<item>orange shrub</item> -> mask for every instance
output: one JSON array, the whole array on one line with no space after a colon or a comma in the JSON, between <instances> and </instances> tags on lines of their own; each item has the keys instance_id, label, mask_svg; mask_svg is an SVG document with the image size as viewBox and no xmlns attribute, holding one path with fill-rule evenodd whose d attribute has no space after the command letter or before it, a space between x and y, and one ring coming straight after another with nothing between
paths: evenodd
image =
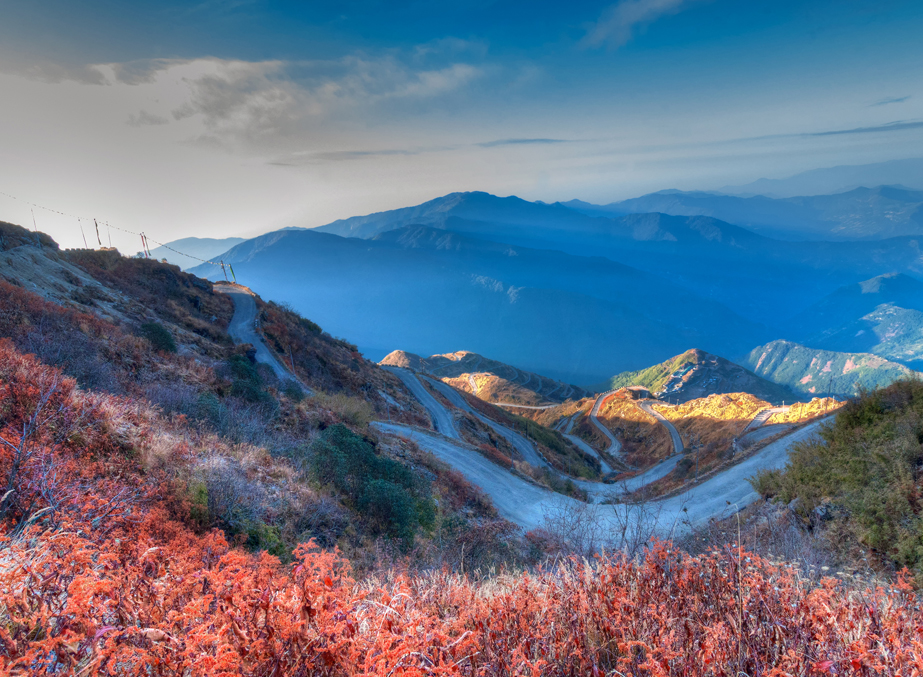
<instances>
[{"instance_id":1,"label":"orange shrub","mask_svg":"<svg viewBox=\"0 0 923 677\"><path fill-rule=\"evenodd\" d=\"M614 555L591 563L573 560L531 575L503 576L479 583L447 572L353 580L346 559L308 543L297 548L291 567L266 554L254 555L231 547L219 532L197 535L168 512L157 472L143 473L123 447L129 427L144 435L144 422L133 418L112 398L101 398L88 410L71 383L48 399L56 416L92 422L73 435L56 436L57 424L32 435L37 462L21 466L21 479L46 480L0 523L0 673L14 675L302 676L559 675L705 676L842 674L909 675L923 671L923 611L920 599L902 579L894 588L853 591L827 579L812 589L791 572L733 547L692 558L663 544L652 544L640 561ZM55 371L17 354L7 342L0 344L0 390L0 431L15 448L18 431L34 414ZM5 454L0 469L9 473L12 456ZM27 388L30 375L38 389Z\"/></svg>"}]
</instances>

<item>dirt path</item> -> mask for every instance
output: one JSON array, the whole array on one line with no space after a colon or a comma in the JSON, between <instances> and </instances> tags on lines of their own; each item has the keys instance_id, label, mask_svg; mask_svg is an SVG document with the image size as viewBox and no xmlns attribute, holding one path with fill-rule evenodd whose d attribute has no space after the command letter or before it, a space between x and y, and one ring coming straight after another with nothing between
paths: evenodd
<instances>
[{"instance_id":1,"label":"dirt path","mask_svg":"<svg viewBox=\"0 0 923 677\"><path fill-rule=\"evenodd\" d=\"M684 450L684 445L681 436L671 422L653 408L650 402L642 402L637 403L638 407L655 418L666 427L671 436L674 448L674 454L682 454Z\"/></svg>"},{"instance_id":2,"label":"dirt path","mask_svg":"<svg viewBox=\"0 0 923 677\"><path fill-rule=\"evenodd\" d=\"M404 368L388 366L382 366L382 368L396 375L427 410L430 414L435 428L438 432L454 440L460 440L461 438L451 415L425 388L414 373Z\"/></svg>"},{"instance_id":3,"label":"dirt path","mask_svg":"<svg viewBox=\"0 0 923 677\"><path fill-rule=\"evenodd\" d=\"M276 375L281 380L287 380L297 383L309 393L312 392L298 381L292 374L280 361L273 352L265 343L263 338L256 329L257 309L253 292L242 286L234 286L223 284L214 284L214 291L228 295L234 303L234 314L228 328L228 333L236 343L250 343L256 351L256 360L271 367Z\"/></svg>"},{"instance_id":4,"label":"dirt path","mask_svg":"<svg viewBox=\"0 0 923 677\"><path fill-rule=\"evenodd\" d=\"M669 537L701 525L710 519L728 516L756 500L758 496L746 480L760 470L779 468L785 466L791 446L814 435L824 421L817 421L770 444L746 460L721 472L693 489L668 499L648 501L640 512L637 507L622 504L593 506L596 516L613 530L623 526L627 520L639 514L663 537ZM548 510L569 506L578 507L577 501L532 484L493 463L472 448L434 433L424 432L406 426L375 422L374 426L383 432L413 440L421 447L458 470L491 497L501 515L528 530L542 525ZM600 496L605 492L636 489L667 474L681 457L677 455L642 474L617 485L603 485L591 483Z\"/></svg>"}]
</instances>

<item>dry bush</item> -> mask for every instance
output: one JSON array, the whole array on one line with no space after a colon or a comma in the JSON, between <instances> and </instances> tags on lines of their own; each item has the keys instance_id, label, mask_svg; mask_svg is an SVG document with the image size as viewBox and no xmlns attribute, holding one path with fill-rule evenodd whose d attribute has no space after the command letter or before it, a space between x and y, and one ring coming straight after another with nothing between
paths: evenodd
<instances>
[{"instance_id":1,"label":"dry bush","mask_svg":"<svg viewBox=\"0 0 923 677\"><path fill-rule=\"evenodd\" d=\"M322 391L315 392L314 398L318 406L328 409L340 420L358 429L363 430L367 428L369 423L377 418L374 409L367 400L343 393L328 394Z\"/></svg>"},{"instance_id":2,"label":"dry bush","mask_svg":"<svg viewBox=\"0 0 923 677\"><path fill-rule=\"evenodd\" d=\"M171 516L163 489L168 478L154 470L142 473L136 458L121 446L127 439L144 438L144 421L136 421L110 397L106 407L95 407L99 423L59 442L50 429L37 436L38 457L50 459L51 474L43 464L24 465L25 486L54 487L51 493L36 490L32 518L16 523L27 513L7 514L0 527L0 666L6 674L44 676L67 674L108 676L151 673L191 677L220 674L332 676L557 674L700 675L850 673L884 675L913 674L922 667L923 602L901 579L894 587L854 590L825 579L816 585L735 546L694 557L639 537L633 558L619 552L591 562L568 560L531 575L498 577L482 584L444 569L420 576L397 573L362 582L349 575L350 562L311 543L298 547L289 566L267 553L254 554L232 547L220 532L195 533ZM237 506L253 497L252 477L269 458L241 448L239 460L202 466L214 474L203 479L215 512L240 519ZM10 440L42 392L6 387L0 394L4 438ZM456 543L485 563L510 535L503 524L479 523ZM586 553L595 548L593 521L575 524L564 517L563 534ZM3 345L0 363L39 377L42 366L16 353ZM240 520L245 535L269 546L278 542L277 529ZM63 417L80 416L81 401L62 394ZM329 523L330 505L316 508L320 525ZM13 459L7 453L0 461L7 472ZM18 381L4 372L3 384Z\"/></svg>"}]
</instances>

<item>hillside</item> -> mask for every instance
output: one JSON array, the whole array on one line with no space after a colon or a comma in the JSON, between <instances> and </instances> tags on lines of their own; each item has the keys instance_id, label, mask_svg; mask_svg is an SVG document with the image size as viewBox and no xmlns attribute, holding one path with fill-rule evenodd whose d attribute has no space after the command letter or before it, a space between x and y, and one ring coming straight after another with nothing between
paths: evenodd
<instances>
[{"instance_id":1,"label":"hillside","mask_svg":"<svg viewBox=\"0 0 923 677\"><path fill-rule=\"evenodd\" d=\"M902 308L891 304L882 304L869 313L845 325L829 329L805 342L811 345L820 348L842 352L861 352L870 353L919 371L923 371L923 311Z\"/></svg>"},{"instance_id":2,"label":"hillside","mask_svg":"<svg viewBox=\"0 0 923 677\"><path fill-rule=\"evenodd\" d=\"M529 405L538 405L563 402L568 399L579 399L589 394L586 390L504 364L469 351L461 351L423 358L417 355L398 350L388 354L379 364L409 368L415 371L426 373L439 378L458 389L472 394L488 402L505 402Z\"/></svg>"},{"instance_id":3,"label":"hillside","mask_svg":"<svg viewBox=\"0 0 923 677\"><path fill-rule=\"evenodd\" d=\"M636 385L645 387L658 396L674 403L681 403L715 394L734 393L748 393L762 400L775 403L787 400L791 402L797 398L789 389L767 380L725 359L694 348L647 369L618 374L605 384L605 389L615 389Z\"/></svg>"},{"instance_id":4,"label":"hillside","mask_svg":"<svg viewBox=\"0 0 923 677\"><path fill-rule=\"evenodd\" d=\"M862 389L869 390L884 387L898 380L919 374L904 366L867 353L847 353L813 349L789 341L777 340L754 349L742 363L755 373L773 382L788 387L798 395L834 395L842 397L855 397Z\"/></svg>"},{"instance_id":5,"label":"hillside","mask_svg":"<svg viewBox=\"0 0 923 677\"><path fill-rule=\"evenodd\" d=\"M252 346L234 344L227 333L233 310L231 300L208 282L154 260L125 258L112 251L62 251L48 238L37 239L20 227L4 224L3 231L0 278L0 343L5 371L0 377L0 396L7 397L16 378L34 384L37 390L22 390L22 397L40 396L43 382L53 389L63 382L78 401L110 413L126 453L116 472L148 483L175 518L200 531L218 529L228 541L287 558L298 543L310 540L353 553L360 568L377 548L428 559L432 529L440 529L440 543L449 543L470 528L507 533L491 502L459 475L410 444L392 439L380 441L368 423L375 418L429 428L430 416L396 377L362 358L350 344L325 334L317 325L276 304L255 299L264 340L312 391L310 396L253 359ZM460 556L472 564L507 547L485 533L487 550L441 549L439 558ZM31 517L30 498L19 486L5 498L19 521ZM23 465L28 481L39 487L42 466ZM11 460L0 451L0 466ZM435 515L434 500L444 507Z\"/></svg>"},{"instance_id":6,"label":"hillside","mask_svg":"<svg viewBox=\"0 0 923 677\"><path fill-rule=\"evenodd\" d=\"M613 373L655 362L692 344L717 352L741 353L768 338L764 328L742 319L726 307L658 277L601 257L583 257L483 240L433 228L407 227L364 240L311 231L281 231L250 240L232 249L224 259L233 263L238 279L257 291L309 314L335 335L347 336L369 357L381 359L397 345L420 356L442 353L461 344L473 352L565 383L596 383ZM216 271L210 265L193 271L215 279Z\"/></svg>"},{"instance_id":7,"label":"hillside","mask_svg":"<svg viewBox=\"0 0 923 677\"><path fill-rule=\"evenodd\" d=\"M773 198L762 195L743 197L700 192L664 191L603 206L593 205L576 201L562 204L585 214L595 216L616 216L628 214L656 212L678 216L706 216L742 226L768 236L799 240L818 239L879 239L923 233L923 191L906 189L898 186L880 185L871 188L861 187L832 194Z\"/></svg>"}]
</instances>

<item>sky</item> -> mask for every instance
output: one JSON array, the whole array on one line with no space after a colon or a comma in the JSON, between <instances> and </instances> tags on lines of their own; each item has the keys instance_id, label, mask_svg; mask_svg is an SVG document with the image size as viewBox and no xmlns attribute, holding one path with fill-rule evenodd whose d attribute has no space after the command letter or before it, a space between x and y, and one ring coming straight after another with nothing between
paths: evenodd
<instances>
[{"instance_id":1,"label":"sky","mask_svg":"<svg viewBox=\"0 0 923 677\"><path fill-rule=\"evenodd\" d=\"M83 246L81 226L92 243L92 219L164 242L184 237L251 236L281 227L322 225L336 219L416 204L453 191L479 190L549 202L574 199L605 203L663 189L711 189L823 167L923 156L923 3L918 0L730 1L726 0L494 1L349 0L339 1L207 0L187 3L174 0L4 0L0 7L0 219L46 231L66 247ZM137 236L110 229L103 235L126 253L140 249Z\"/></svg>"}]
</instances>

